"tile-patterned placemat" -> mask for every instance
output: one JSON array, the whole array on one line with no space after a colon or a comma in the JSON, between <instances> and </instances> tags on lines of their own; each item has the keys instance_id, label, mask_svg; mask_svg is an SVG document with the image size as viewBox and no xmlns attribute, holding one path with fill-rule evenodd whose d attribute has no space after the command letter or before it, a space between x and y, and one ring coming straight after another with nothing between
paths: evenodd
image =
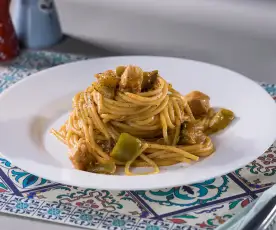
<instances>
[{"instance_id":1,"label":"tile-patterned placemat","mask_svg":"<svg viewBox=\"0 0 276 230\"><path fill-rule=\"evenodd\" d=\"M159 190L139 191L120 191L116 192L104 190L88 189L65 185L52 182L28 173L13 165L4 158L0 158L0 212L26 216L46 220L90 228L109 229L130 229L161 230L180 229L184 230L213 229L222 224L259 196L276 182L276 146L272 145L262 156L244 167L226 175L191 185ZM21 79L40 70L64 63L85 59L85 57L47 52L25 52L8 66L0 74L0 92ZM275 85L262 83L261 85L276 99L276 89Z\"/></svg>"}]
</instances>

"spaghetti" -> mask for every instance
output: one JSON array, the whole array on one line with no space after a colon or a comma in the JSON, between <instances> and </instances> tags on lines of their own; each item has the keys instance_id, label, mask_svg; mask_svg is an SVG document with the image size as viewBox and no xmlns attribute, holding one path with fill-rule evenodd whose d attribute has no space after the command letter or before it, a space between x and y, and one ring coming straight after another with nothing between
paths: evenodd
<instances>
[{"instance_id":1,"label":"spaghetti","mask_svg":"<svg viewBox=\"0 0 276 230\"><path fill-rule=\"evenodd\" d=\"M73 100L73 109L68 119L59 131L52 129L52 133L69 148L69 156L75 168L89 172L114 174L117 167L125 167L125 175L134 175L130 167L152 167L153 171L148 173L159 173L159 166L168 166L183 162L199 161L199 157L211 155L214 151L214 145L208 135L224 128L233 120L234 116L230 110L221 109L217 113L209 105L209 97L201 92L196 91L184 96L178 92L159 75L157 71L143 72L141 68L134 66L120 66L114 71L110 70L96 75L97 81L91 85L85 90L76 94Z\"/></svg>"}]
</instances>

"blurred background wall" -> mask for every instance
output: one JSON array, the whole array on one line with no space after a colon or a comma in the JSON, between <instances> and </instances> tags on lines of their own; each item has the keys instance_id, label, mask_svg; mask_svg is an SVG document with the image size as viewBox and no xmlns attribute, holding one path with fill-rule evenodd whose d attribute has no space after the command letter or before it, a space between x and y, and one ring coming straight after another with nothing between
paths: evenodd
<instances>
[{"instance_id":1,"label":"blurred background wall","mask_svg":"<svg viewBox=\"0 0 276 230\"><path fill-rule=\"evenodd\" d=\"M276 83L276 1L270 0L150 0L56 0L63 30L67 34L76 39L66 42L56 49L68 50L78 53L93 55L100 52L102 56L107 55L130 54L146 54L184 57L220 65L242 73L255 80Z\"/></svg>"}]
</instances>

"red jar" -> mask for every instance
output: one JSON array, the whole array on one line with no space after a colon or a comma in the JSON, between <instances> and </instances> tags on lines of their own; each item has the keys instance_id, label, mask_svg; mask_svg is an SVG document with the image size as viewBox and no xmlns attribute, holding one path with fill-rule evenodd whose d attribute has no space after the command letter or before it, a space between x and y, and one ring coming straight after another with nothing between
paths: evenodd
<instances>
[{"instance_id":1,"label":"red jar","mask_svg":"<svg viewBox=\"0 0 276 230\"><path fill-rule=\"evenodd\" d=\"M10 0L0 0L0 61L6 61L11 59L17 56L19 52L18 40L17 40L14 28L11 19L9 11Z\"/></svg>"}]
</instances>

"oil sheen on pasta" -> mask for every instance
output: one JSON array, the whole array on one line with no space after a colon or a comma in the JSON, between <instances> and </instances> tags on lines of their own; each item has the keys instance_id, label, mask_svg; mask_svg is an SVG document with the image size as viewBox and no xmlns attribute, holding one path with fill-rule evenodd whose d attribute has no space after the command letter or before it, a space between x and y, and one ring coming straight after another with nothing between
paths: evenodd
<instances>
[{"instance_id":1,"label":"oil sheen on pasta","mask_svg":"<svg viewBox=\"0 0 276 230\"><path fill-rule=\"evenodd\" d=\"M52 129L52 133L69 148L69 157L73 165L77 169L95 173L115 174L118 167L124 167L125 175L136 175L130 170L134 167L152 167L149 171L143 174L158 173L160 166L167 166L185 162L198 161L200 157L206 157L214 152L214 146L209 135L227 127L234 118L234 113L226 109L220 109L216 111L209 105L210 97L201 92L195 91L183 96L178 92L160 76L158 71L145 72L139 67L130 65L117 67L116 70L109 70L95 75L97 80L85 90L76 94L73 100L73 109L68 119L59 131Z\"/></svg>"}]
</instances>

